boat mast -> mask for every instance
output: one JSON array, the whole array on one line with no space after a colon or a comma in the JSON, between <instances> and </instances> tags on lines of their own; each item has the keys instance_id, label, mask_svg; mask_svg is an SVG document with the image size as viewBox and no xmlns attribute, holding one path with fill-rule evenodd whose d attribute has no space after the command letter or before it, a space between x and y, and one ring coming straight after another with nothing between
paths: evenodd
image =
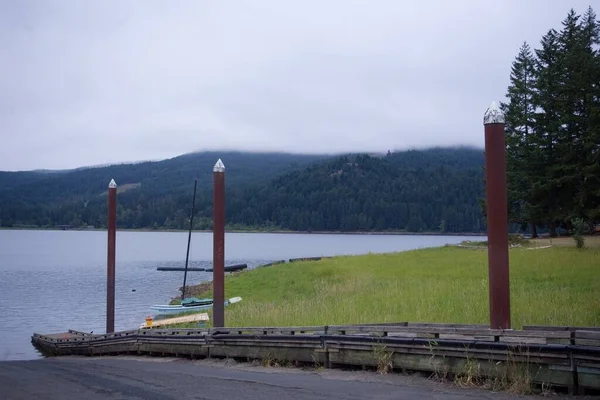
<instances>
[{"instance_id":1,"label":"boat mast","mask_svg":"<svg viewBox=\"0 0 600 400\"><path fill-rule=\"evenodd\" d=\"M182 293L182 302L185 297L185 293L187 273L189 256L191 237L193 222L195 211L196 187L197 189L197 179L195 179L194 184L194 188L192 206L190 218L189 232L188 237L187 250L186 255L185 268L183 284Z\"/></svg>"}]
</instances>

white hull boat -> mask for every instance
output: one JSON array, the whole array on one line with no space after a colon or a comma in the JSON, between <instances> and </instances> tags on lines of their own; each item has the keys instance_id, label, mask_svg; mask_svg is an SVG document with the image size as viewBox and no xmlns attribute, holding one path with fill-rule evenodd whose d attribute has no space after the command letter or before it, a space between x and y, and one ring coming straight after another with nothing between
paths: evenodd
<instances>
[{"instance_id":1,"label":"white hull boat","mask_svg":"<svg viewBox=\"0 0 600 400\"><path fill-rule=\"evenodd\" d=\"M204 311L212 308L212 303L207 304L195 305L188 306L176 305L154 305L149 308L156 314L161 315L170 315L186 313L191 312L195 312ZM239 302L243 299L240 297L234 297L225 301L225 306L235 303Z\"/></svg>"}]
</instances>

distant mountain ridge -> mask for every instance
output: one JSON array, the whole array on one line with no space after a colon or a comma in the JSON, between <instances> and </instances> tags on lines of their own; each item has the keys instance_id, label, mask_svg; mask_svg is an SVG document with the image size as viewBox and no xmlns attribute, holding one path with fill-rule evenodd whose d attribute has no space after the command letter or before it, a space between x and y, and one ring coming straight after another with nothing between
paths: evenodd
<instances>
[{"instance_id":1,"label":"distant mountain ridge","mask_svg":"<svg viewBox=\"0 0 600 400\"><path fill-rule=\"evenodd\" d=\"M114 178L118 185L142 183L145 188L152 188L152 190L165 191L189 186L195 178L199 178L199 187L205 187L212 182L212 167L218 158L223 158L228 172L228 182L238 184L259 179L267 179L291 168L301 167L330 156L323 155L289 155L284 153L200 152L190 153L160 161L146 161L127 164L113 164L103 167L81 167L58 174L37 173L32 171L16 172L0 172L0 201L5 195L12 199L18 199L33 204L46 204L78 196L93 196L104 192L110 180Z\"/></svg>"},{"instance_id":2,"label":"distant mountain ridge","mask_svg":"<svg viewBox=\"0 0 600 400\"><path fill-rule=\"evenodd\" d=\"M483 169L484 159L481 151L470 149L445 149L435 148L423 151L413 150L389 154L383 157L374 157L364 154L354 154L342 156L276 177L267 185L259 189L252 188L234 198L228 206L231 219L247 226L260 225L264 220L275 226L298 231L366 231L407 230L413 232L429 231L446 232L481 232L485 225L478 199L484 196Z\"/></svg>"},{"instance_id":3,"label":"distant mountain ridge","mask_svg":"<svg viewBox=\"0 0 600 400\"><path fill-rule=\"evenodd\" d=\"M104 226L106 217L105 194L109 180L114 178L119 185L118 212L119 226L125 228L154 228L185 229L189 220L193 180L198 178L197 215L195 229L211 228L212 192L212 167L218 158L222 158L226 166L227 206L227 220L231 227L260 229L321 230L423 230L476 231L482 228L481 213L477 204L482 185L483 150L467 148L434 148L374 155L312 155L283 153L203 152L191 153L165 160L75 169L61 173L19 172L0 172L0 225L6 227L23 225L44 227L61 226ZM365 197L380 199L372 204L364 201ZM342 177L332 177L336 171L342 171ZM352 169L347 163L356 163L359 167Z\"/></svg>"}]
</instances>

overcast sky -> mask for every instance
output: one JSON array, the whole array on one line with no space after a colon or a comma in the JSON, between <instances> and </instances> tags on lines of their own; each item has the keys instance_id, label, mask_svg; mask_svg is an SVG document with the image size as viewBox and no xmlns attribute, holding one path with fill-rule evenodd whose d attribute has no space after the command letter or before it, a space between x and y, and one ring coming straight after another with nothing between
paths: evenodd
<instances>
[{"instance_id":1,"label":"overcast sky","mask_svg":"<svg viewBox=\"0 0 600 400\"><path fill-rule=\"evenodd\" d=\"M250 0L106 1L0 0L0 170L74 167L115 162L167 158L191 151L222 149L305 152L381 151L438 145L483 145L483 113L492 100L504 100L511 63L524 40L536 48L542 35L550 28L558 28L571 7L582 15L592 1L533 0L471 1L328 0L312 1Z\"/></svg>"}]
</instances>

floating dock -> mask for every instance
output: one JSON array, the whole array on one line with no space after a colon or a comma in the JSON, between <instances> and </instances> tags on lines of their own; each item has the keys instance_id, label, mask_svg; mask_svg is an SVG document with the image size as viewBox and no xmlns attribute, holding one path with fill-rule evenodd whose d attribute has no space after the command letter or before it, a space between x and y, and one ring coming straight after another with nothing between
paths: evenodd
<instances>
[{"instance_id":1,"label":"floating dock","mask_svg":"<svg viewBox=\"0 0 600 400\"><path fill-rule=\"evenodd\" d=\"M329 259L334 257L328 256L323 257L312 257L294 258L287 260L291 263L303 261L318 261L324 259ZM238 264L225 266L224 269L225 272L233 272L242 270L248 268L247 264ZM214 268L210 267L188 267L186 271L204 272L212 272ZM157 267L157 271L185 271L185 267ZM278 265L286 263L286 260L278 260L269 263L257 266L256 268L272 266Z\"/></svg>"},{"instance_id":2,"label":"floating dock","mask_svg":"<svg viewBox=\"0 0 600 400\"><path fill-rule=\"evenodd\" d=\"M521 330L498 330L479 325L400 323L334 326L286 327L251 327L196 329L143 329L96 335L72 331L47 335L34 333L31 343L45 356L78 355L96 356L122 354L187 357L228 357L242 360L269 359L323 365L328 368L347 366L378 368L383 361L394 370L420 371L436 374L443 372L446 376L461 376L477 362L479 377L506 379L517 370L520 377L526 376L535 384L566 388L573 393L600 392L600 327L564 327L528 326Z\"/></svg>"},{"instance_id":3,"label":"floating dock","mask_svg":"<svg viewBox=\"0 0 600 400\"><path fill-rule=\"evenodd\" d=\"M225 272L232 272L242 270L247 268L247 264L236 264L223 267ZM157 271L185 271L185 267L157 267ZM212 272L214 268L194 267L187 267L187 271L197 271Z\"/></svg>"}]
</instances>

